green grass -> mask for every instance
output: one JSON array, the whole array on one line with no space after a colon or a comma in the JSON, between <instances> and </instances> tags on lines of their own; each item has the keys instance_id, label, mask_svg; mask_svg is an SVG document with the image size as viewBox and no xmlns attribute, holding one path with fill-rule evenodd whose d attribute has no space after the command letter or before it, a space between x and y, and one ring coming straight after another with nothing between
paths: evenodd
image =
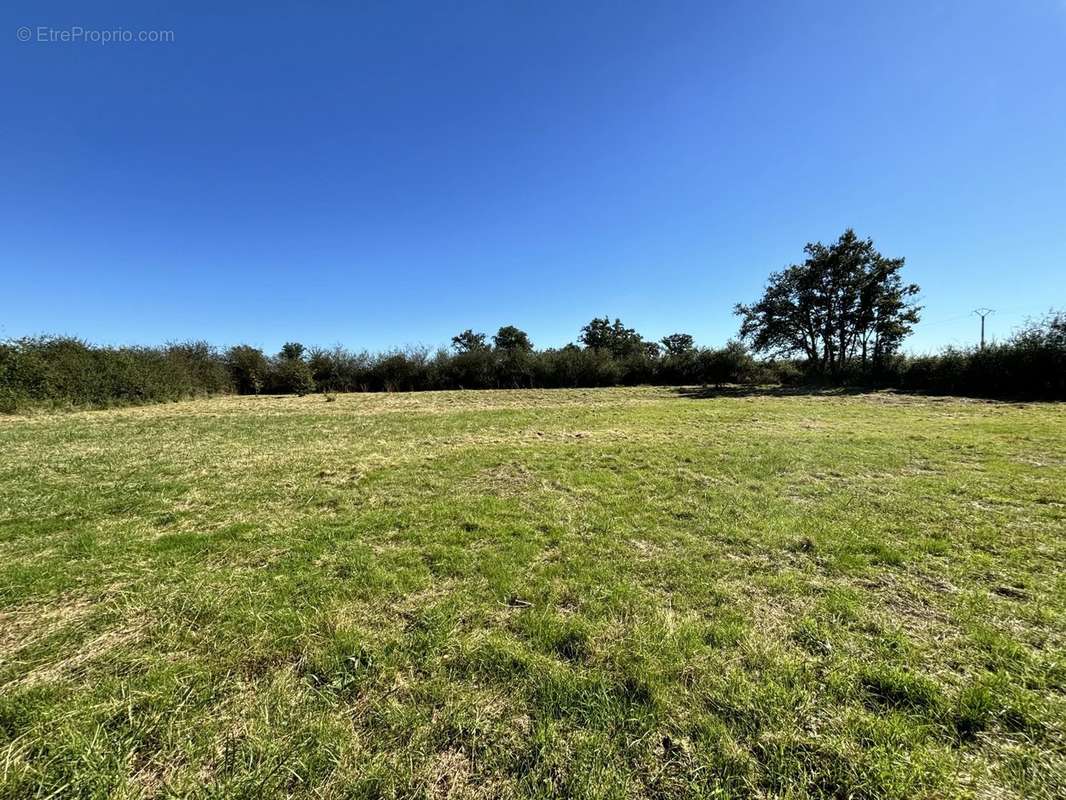
<instances>
[{"instance_id":1,"label":"green grass","mask_svg":"<svg viewBox=\"0 0 1066 800\"><path fill-rule=\"evenodd\" d=\"M684 397L665 388L283 398L228 398L141 408L0 419L0 798L27 797L933 797L1064 797L1066 786L1066 407L869 395Z\"/></svg>"}]
</instances>

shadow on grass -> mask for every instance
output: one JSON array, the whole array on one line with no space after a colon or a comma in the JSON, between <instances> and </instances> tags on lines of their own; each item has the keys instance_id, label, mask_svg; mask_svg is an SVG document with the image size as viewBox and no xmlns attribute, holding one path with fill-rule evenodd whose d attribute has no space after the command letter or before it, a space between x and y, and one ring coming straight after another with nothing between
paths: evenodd
<instances>
[{"instance_id":1,"label":"shadow on grass","mask_svg":"<svg viewBox=\"0 0 1066 800\"><path fill-rule=\"evenodd\" d=\"M834 396L852 396L877 393L886 390L864 387L831 387L819 386L741 385L730 384L718 386L696 386L678 387L672 390L680 397L691 399L736 398L751 397Z\"/></svg>"},{"instance_id":2,"label":"shadow on grass","mask_svg":"<svg viewBox=\"0 0 1066 800\"><path fill-rule=\"evenodd\" d=\"M1059 399L1026 396L1012 397L991 397L961 393L954 394L937 392L878 387L839 387L812 385L802 386L728 384L719 386L692 386L676 387L671 390L679 397L689 399L739 398L756 397L845 397L871 395L941 401L961 400L971 402L1020 405L1051 403L1062 403Z\"/></svg>"}]
</instances>

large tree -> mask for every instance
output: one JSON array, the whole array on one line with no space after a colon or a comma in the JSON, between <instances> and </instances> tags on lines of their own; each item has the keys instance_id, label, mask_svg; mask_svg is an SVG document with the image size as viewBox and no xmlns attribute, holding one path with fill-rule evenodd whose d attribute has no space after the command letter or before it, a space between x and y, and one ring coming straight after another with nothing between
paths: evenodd
<instances>
[{"instance_id":1,"label":"large tree","mask_svg":"<svg viewBox=\"0 0 1066 800\"><path fill-rule=\"evenodd\" d=\"M680 333L673 333L659 340L667 356L676 357L682 357L690 355L695 351L694 339L690 334Z\"/></svg>"},{"instance_id":2,"label":"large tree","mask_svg":"<svg viewBox=\"0 0 1066 800\"><path fill-rule=\"evenodd\" d=\"M501 327L493 337L493 343L497 350L508 353L530 353L534 348L526 332L511 325Z\"/></svg>"},{"instance_id":3,"label":"large tree","mask_svg":"<svg viewBox=\"0 0 1066 800\"><path fill-rule=\"evenodd\" d=\"M286 342L282 347L278 355L279 359L290 360L302 360L306 349L303 344L296 342Z\"/></svg>"},{"instance_id":4,"label":"large tree","mask_svg":"<svg viewBox=\"0 0 1066 800\"><path fill-rule=\"evenodd\" d=\"M616 358L623 358L640 354L654 355L658 349L657 345L645 342L635 329L627 328L617 317L612 324L608 316L601 318L595 318L581 329L580 341L590 350L609 353Z\"/></svg>"},{"instance_id":5,"label":"large tree","mask_svg":"<svg viewBox=\"0 0 1066 800\"><path fill-rule=\"evenodd\" d=\"M486 335L483 333L476 332L471 329L466 330L457 335L452 337L452 344L454 348L458 353L462 353L486 351L489 349L486 340Z\"/></svg>"},{"instance_id":6,"label":"large tree","mask_svg":"<svg viewBox=\"0 0 1066 800\"><path fill-rule=\"evenodd\" d=\"M741 335L756 351L779 356L805 356L811 365L823 372L838 372L857 361L876 364L897 350L919 319L920 307L913 301L920 289L916 284L904 284L899 273L904 263L904 258L886 258L877 251L871 239L861 239L849 228L832 244L810 243L805 247L806 261L771 274L764 296L752 305L737 304L734 312L742 317Z\"/></svg>"}]
</instances>

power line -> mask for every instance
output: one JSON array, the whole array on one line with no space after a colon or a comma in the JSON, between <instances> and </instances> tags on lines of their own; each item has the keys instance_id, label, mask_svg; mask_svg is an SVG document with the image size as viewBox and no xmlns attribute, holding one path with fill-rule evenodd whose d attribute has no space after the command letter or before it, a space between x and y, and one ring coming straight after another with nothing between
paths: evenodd
<instances>
[{"instance_id":1,"label":"power line","mask_svg":"<svg viewBox=\"0 0 1066 800\"><path fill-rule=\"evenodd\" d=\"M972 315L972 311L964 314L952 317L938 319L931 321L927 321L923 319L920 322L923 328L927 328L940 325L951 323L970 318Z\"/></svg>"}]
</instances>

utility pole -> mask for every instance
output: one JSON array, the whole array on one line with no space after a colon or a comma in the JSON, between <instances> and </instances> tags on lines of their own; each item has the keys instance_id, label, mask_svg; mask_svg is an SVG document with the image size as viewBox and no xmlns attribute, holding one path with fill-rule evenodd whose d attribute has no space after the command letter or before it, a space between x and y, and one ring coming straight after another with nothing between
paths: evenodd
<instances>
[{"instance_id":1,"label":"utility pole","mask_svg":"<svg viewBox=\"0 0 1066 800\"><path fill-rule=\"evenodd\" d=\"M980 316L981 322L980 349L984 351L985 345L985 318L989 315L995 313L994 309L984 308L978 308L973 311L973 314Z\"/></svg>"}]
</instances>

